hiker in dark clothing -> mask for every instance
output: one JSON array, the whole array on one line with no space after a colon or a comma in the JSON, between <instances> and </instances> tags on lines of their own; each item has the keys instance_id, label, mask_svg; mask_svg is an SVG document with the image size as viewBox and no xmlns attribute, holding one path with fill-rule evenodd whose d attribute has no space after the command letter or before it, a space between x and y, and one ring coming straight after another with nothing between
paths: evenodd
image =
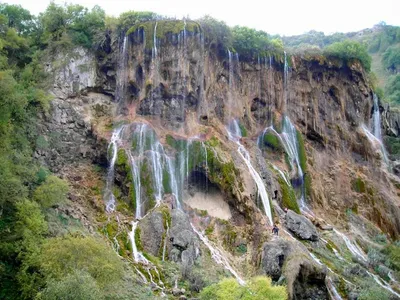
<instances>
[{"instance_id":1,"label":"hiker in dark clothing","mask_svg":"<svg viewBox=\"0 0 400 300\"><path fill-rule=\"evenodd\" d=\"M277 225L278 224L274 224L273 228L272 229L272 233L276 235L277 237L278 235L279 229Z\"/></svg>"}]
</instances>

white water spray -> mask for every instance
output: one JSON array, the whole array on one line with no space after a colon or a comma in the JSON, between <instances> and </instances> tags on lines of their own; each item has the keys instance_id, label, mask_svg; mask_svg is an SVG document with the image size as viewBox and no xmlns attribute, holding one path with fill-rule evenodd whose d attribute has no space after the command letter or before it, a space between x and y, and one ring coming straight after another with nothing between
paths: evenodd
<instances>
[{"instance_id":1,"label":"white water spray","mask_svg":"<svg viewBox=\"0 0 400 300\"><path fill-rule=\"evenodd\" d=\"M236 278L240 285L244 285L246 283L230 265L227 259L221 253L217 248L217 247L212 246L211 243L206 236L205 236L196 229L192 223L190 223L193 230L197 235L199 238L209 250L211 254L212 257L216 263L222 265Z\"/></svg>"},{"instance_id":2,"label":"white water spray","mask_svg":"<svg viewBox=\"0 0 400 300\"><path fill-rule=\"evenodd\" d=\"M108 154L111 150L111 156L110 163L107 174L107 178L105 191L104 196L106 203L106 212L114 212L116 205L116 200L113 191L115 164L117 157L118 148L118 144L120 139L120 136L125 126L121 126L113 131L110 143L108 147Z\"/></svg>"},{"instance_id":3,"label":"white water spray","mask_svg":"<svg viewBox=\"0 0 400 300\"><path fill-rule=\"evenodd\" d=\"M251 164L250 155L246 149L240 142L240 138L242 137L240 128L237 120L232 120L232 121L227 128L228 136L231 141L235 142L238 146L237 150L239 154L244 161L248 168L251 175L257 186L258 190L258 194L262 201L265 213L271 226L273 223L271 208L269 198L265 186L261 177Z\"/></svg>"}]
</instances>

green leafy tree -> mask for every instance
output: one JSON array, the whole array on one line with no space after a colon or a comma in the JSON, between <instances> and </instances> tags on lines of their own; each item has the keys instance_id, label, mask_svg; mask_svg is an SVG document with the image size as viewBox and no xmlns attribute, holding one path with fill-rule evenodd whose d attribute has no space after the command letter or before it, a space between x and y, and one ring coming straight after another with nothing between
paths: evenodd
<instances>
[{"instance_id":1,"label":"green leafy tree","mask_svg":"<svg viewBox=\"0 0 400 300\"><path fill-rule=\"evenodd\" d=\"M118 25L118 30L121 32L126 32L128 29L137 24L145 22L157 20L157 19L161 19L162 17L155 13L146 11L142 12L136 11L129 11L123 13L119 16Z\"/></svg>"},{"instance_id":2,"label":"green leafy tree","mask_svg":"<svg viewBox=\"0 0 400 300\"><path fill-rule=\"evenodd\" d=\"M382 57L382 62L385 68L395 73L397 69L400 69L400 45L399 45L395 47L393 46L388 48L384 53Z\"/></svg>"},{"instance_id":3,"label":"green leafy tree","mask_svg":"<svg viewBox=\"0 0 400 300\"><path fill-rule=\"evenodd\" d=\"M348 40L344 40L346 41L334 43L324 49L324 54L328 57L335 57L343 60L346 62L350 62L353 60L358 60L368 72L371 68L371 58L368 53L366 47L360 43Z\"/></svg>"},{"instance_id":4,"label":"green leafy tree","mask_svg":"<svg viewBox=\"0 0 400 300\"><path fill-rule=\"evenodd\" d=\"M26 36L30 34L35 30L36 26L35 18L30 12L19 5L12 5L1 3L0 6L0 14L1 14L7 17L7 24L9 28L14 28L17 33Z\"/></svg>"},{"instance_id":5,"label":"green leafy tree","mask_svg":"<svg viewBox=\"0 0 400 300\"><path fill-rule=\"evenodd\" d=\"M93 277L85 271L76 271L72 273L67 275L59 281L52 279L50 279L45 289L37 295L35 299L40 300L61 300L59 299L68 300L99 300L104 299L104 296Z\"/></svg>"},{"instance_id":6,"label":"green leafy tree","mask_svg":"<svg viewBox=\"0 0 400 300\"><path fill-rule=\"evenodd\" d=\"M202 18L197 20L197 21L201 26L205 38L205 42L211 46L215 46L218 49L225 51L232 46L232 34L231 29L227 26L225 22L215 19L208 15L207 15Z\"/></svg>"},{"instance_id":7,"label":"green leafy tree","mask_svg":"<svg viewBox=\"0 0 400 300\"><path fill-rule=\"evenodd\" d=\"M44 208L48 208L58 204L64 204L67 200L67 195L69 188L67 182L53 175L46 177L45 182L40 185L33 193L33 199L39 203Z\"/></svg>"},{"instance_id":8,"label":"green leafy tree","mask_svg":"<svg viewBox=\"0 0 400 300\"><path fill-rule=\"evenodd\" d=\"M398 75L392 76L390 77L388 83L385 88L385 93L387 97L389 100L390 101L396 104L400 104L400 74L396 74Z\"/></svg>"},{"instance_id":9,"label":"green leafy tree","mask_svg":"<svg viewBox=\"0 0 400 300\"><path fill-rule=\"evenodd\" d=\"M76 270L84 270L93 277L101 288L111 285L121 279L123 274L123 267L122 263L110 247L100 240L90 237L75 237L69 236L65 238L55 238L47 240L43 247L39 258L40 264L40 268L47 278L59 280L72 273Z\"/></svg>"}]
</instances>

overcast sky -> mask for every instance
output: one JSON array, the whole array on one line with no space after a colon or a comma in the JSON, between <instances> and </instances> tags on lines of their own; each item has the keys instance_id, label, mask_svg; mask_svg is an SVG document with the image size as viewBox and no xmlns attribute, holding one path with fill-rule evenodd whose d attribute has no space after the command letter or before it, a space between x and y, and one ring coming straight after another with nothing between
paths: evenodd
<instances>
[{"instance_id":1,"label":"overcast sky","mask_svg":"<svg viewBox=\"0 0 400 300\"><path fill-rule=\"evenodd\" d=\"M169 16L197 18L207 14L224 21L230 26L239 25L260 29L272 34L291 35L303 33L313 29L327 33L356 31L370 27L382 20L391 25L400 25L400 0L288 0L284 1L280 0L233 0L229 1L223 0L199 0L195 1L185 0L69 0L68 3L78 3L89 8L97 4L105 10L107 14L117 16L122 12L130 10L142 11L146 10ZM36 14L44 11L50 0L7 0L2 2L6 2L10 4L19 4ZM56 3L65 3L57 0Z\"/></svg>"}]
</instances>

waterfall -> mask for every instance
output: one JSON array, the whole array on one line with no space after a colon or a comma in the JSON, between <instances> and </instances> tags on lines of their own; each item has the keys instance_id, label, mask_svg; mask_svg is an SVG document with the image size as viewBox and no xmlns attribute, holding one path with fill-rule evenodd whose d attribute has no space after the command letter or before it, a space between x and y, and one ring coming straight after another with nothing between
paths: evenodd
<instances>
[{"instance_id":1,"label":"waterfall","mask_svg":"<svg viewBox=\"0 0 400 300\"><path fill-rule=\"evenodd\" d=\"M123 98L126 92L126 87L128 79L128 45L128 40L129 42L128 36L125 35L123 41L122 48L119 54L118 67L117 72L115 98L116 102L120 102Z\"/></svg>"},{"instance_id":2,"label":"waterfall","mask_svg":"<svg viewBox=\"0 0 400 300\"><path fill-rule=\"evenodd\" d=\"M291 186L291 185L286 176L284 172L276 166L274 165L271 166L280 174L280 175L284 180L287 185L290 186Z\"/></svg>"},{"instance_id":3,"label":"waterfall","mask_svg":"<svg viewBox=\"0 0 400 300\"><path fill-rule=\"evenodd\" d=\"M366 136L372 145L378 148L382 155L382 157L386 165L388 166L390 165L386 150L381 140L378 139L374 134L369 131L367 127L363 124L362 123L361 127Z\"/></svg>"},{"instance_id":4,"label":"waterfall","mask_svg":"<svg viewBox=\"0 0 400 300\"><path fill-rule=\"evenodd\" d=\"M263 204L264 210L270 224L271 226L273 223L271 208L268 195L264 184L262 179L258 173L254 168L251 163L250 154L240 142L240 138L242 137L240 128L237 120L232 120L227 129L229 139L234 142L239 146L237 150L239 154L246 164L252 177L256 184L258 189L258 195L261 199Z\"/></svg>"},{"instance_id":5,"label":"waterfall","mask_svg":"<svg viewBox=\"0 0 400 300\"><path fill-rule=\"evenodd\" d=\"M131 242L132 250L132 254L135 262L138 263L149 264L149 261L144 257L142 253L138 251L135 239L135 232L137 228L138 222L137 220L136 222L132 222L132 229L129 233L129 238Z\"/></svg>"},{"instance_id":6,"label":"waterfall","mask_svg":"<svg viewBox=\"0 0 400 300\"><path fill-rule=\"evenodd\" d=\"M158 53L157 50L157 38L156 36L157 32L157 28L158 22L155 23L155 24L153 36L153 51L152 55L154 60L156 58Z\"/></svg>"},{"instance_id":7,"label":"waterfall","mask_svg":"<svg viewBox=\"0 0 400 300\"><path fill-rule=\"evenodd\" d=\"M112 192L114 179L115 175L114 170L119 148L120 146L126 155L131 179L132 188L131 192L136 204L135 213L136 219L140 219L146 212L145 199L150 200L154 200L156 206L161 204L166 192L173 194L176 202L176 207L181 210L183 198L183 190L188 188L187 179L190 175L190 170L197 164L205 164L205 171L207 176L208 168L207 161L203 162L207 157L207 151L205 143L199 140L198 135L187 139L185 144L173 155L169 156L160 142L153 128L146 124L142 123L133 123L131 124L122 126L114 131L109 145L110 161L104 198L107 205L107 211L115 210L116 200ZM197 161L193 161L193 157L197 157ZM124 133L123 140L121 137L123 131Z\"/></svg>"},{"instance_id":8,"label":"waterfall","mask_svg":"<svg viewBox=\"0 0 400 300\"><path fill-rule=\"evenodd\" d=\"M328 290L328 292L332 300L342 300L342 298L338 292L335 286L334 286L332 278L330 276L326 278L326 286Z\"/></svg>"},{"instance_id":9,"label":"waterfall","mask_svg":"<svg viewBox=\"0 0 400 300\"><path fill-rule=\"evenodd\" d=\"M283 120L283 124L282 133L280 134L271 126L267 127L259 138L258 141L259 146L261 146L263 142L265 134L270 131L278 137L285 150L286 154L288 155L290 167L297 170L297 177L301 183L301 195L299 200L298 198L299 205L301 210L311 213L311 210L307 206L305 201L305 197L304 174L301 166L299 153L299 146L296 128L295 127L290 120L288 116L284 116ZM282 176L285 180L287 182L286 177Z\"/></svg>"},{"instance_id":10,"label":"waterfall","mask_svg":"<svg viewBox=\"0 0 400 300\"><path fill-rule=\"evenodd\" d=\"M165 256L167 244L167 240L169 236L169 226L167 221L166 224L167 228L166 230L166 234L164 238L164 242L162 256L162 261L165 261Z\"/></svg>"},{"instance_id":11,"label":"waterfall","mask_svg":"<svg viewBox=\"0 0 400 300\"><path fill-rule=\"evenodd\" d=\"M376 94L373 94L373 100L374 104L373 109L373 135L380 141L382 141L381 130L381 126L380 111L378 101L378 96L377 98Z\"/></svg>"},{"instance_id":12,"label":"waterfall","mask_svg":"<svg viewBox=\"0 0 400 300\"><path fill-rule=\"evenodd\" d=\"M287 111L288 99L288 81L289 71L287 59L287 54L285 50L284 52L284 70L283 83L284 85L283 90L284 98L283 107L283 111L285 112Z\"/></svg>"},{"instance_id":13,"label":"waterfall","mask_svg":"<svg viewBox=\"0 0 400 300\"><path fill-rule=\"evenodd\" d=\"M218 251L217 247L213 247L211 243L205 235L204 235L196 229L192 223L190 223L193 230L197 235L199 238L209 250L214 261L218 264L223 265L225 269L226 269L236 278L239 283L239 284L243 285L246 283L231 266L225 256L223 256L219 250Z\"/></svg>"},{"instance_id":14,"label":"waterfall","mask_svg":"<svg viewBox=\"0 0 400 300\"><path fill-rule=\"evenodd\" d=\"M400 294L393 290L391 286L386 282L380 278L376 275L368 271L367 272L375 281L379 285L383 288L387 290L391 293L399 298L400 298Z\"/></svg>"},{"instance_id":15,"label":"waterfall","mask_svg":"<svg viewBox=\"0 0 400 300\"><path fill-rule=\"evenodd\" d=\"M343 239L349 251L356 257L360 258L362 261L367 262L368 262L368 259L365 253L360 249L358 245L352 242L347 236L336 229L334 228L333 230L337 235Z\"/></svg>"},{"instance_id":16,"label":"waterfall","mask_svg":"<svg viewBox=\"0 0 400 300\"><path fill-rule=\"evenodd\" d=\"M168 170L170 178L170 183L172 194L174 195L178 209L181 209L181 201L180 192L179 194L180 189L178 187L178 181L176 177L176 172L173 160L169 157L167 157L167 162Z\"/></svg>"},{"instance_id":17,"label":"waterfall","mask_svg":"<svg viewBox=\"0 0 400 300\"><path fill-rule=\"evenodd\" d=\"M240 68L239 61L239 57L238 53L235 54L228 50L228 63L229 67L228 86L228 105L227 120L231 120L233 117L233 113L237 112L238 108L235 97L234 96L234 92L236 88L235 81L235 72L238 73Z\"/></svg>"},{"instance_id":18,"label":"waterfall","mask_svg":"<svg viewBox=\"0 0 400 300\"><path fill-rule=\"evenodd\" d=\"M111 156L110 163L108 168L106 186L104 196L106 204L106 212L113 212L115 209L115 197L113 191L114 176L115 164L117 157L118 148L118 144L120 140L120 136L125 126L121 126L114 130L112 134L111 140L107 151L109 154L111 150Z\"/></svg>"}]
</instances>

